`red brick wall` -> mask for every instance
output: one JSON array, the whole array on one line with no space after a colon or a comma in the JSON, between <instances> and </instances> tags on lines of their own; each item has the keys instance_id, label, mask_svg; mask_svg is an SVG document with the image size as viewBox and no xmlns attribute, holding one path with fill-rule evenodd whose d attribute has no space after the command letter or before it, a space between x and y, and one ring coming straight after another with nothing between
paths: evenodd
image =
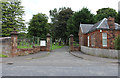
<instances>
[{"instance_id":1,"label":"red brick wall","mask_svg":"<svg viewBox=\"0 0 120 78\"><path fill-rule=\"evenodd\" d=\"M102 33L100 33L100 30L96 30L96 31L89 33L88 32L89 40L90 47L99 48L101 48L102 44ZM91 37L94 33L95 41L94 42L95 46L92 46L91 43ZM87 40L87 45L88 43L88 38Z\"/></svg>"},{"instance_id":2,"label":"red brick wall","mask_svg":"<svg viewBox=\"0 0 120 78\"><path fill-rule=\"evenodd\" d=\"M27 55L31 53L35 53L33 52L33 48L29 48L27 49L17 49L18 51L18 55Z\"/></svg>"},{"instance_id":3,"label":"red brick wall","mask_svg":"<svg viewBox=\"0 0 120 78\"><path fill-rule=\"evenodd\" d=\"M81 39L82 35L82 32L80 27L79 34L79 44L81 47L82 43Z\"/></svg>"},{"instance_id":4,"label":"red brick wall","mask_svg":"<svg viewBox=\"0 0 120 78\"><path fill-rule=\"evenodd\" d=\"M42 51L47 51L47 47L45 46L35 46L32 48L21 49L17 49L17 53L19 53L15 56L20 55L27 55L31 53L36 53Z\"/></svg>"},{"instance_id":5,"label":"red brick wall","mask_svg":"<svg viewBox=\"0 0 120 78\"><path fill-rule=\"evenodd\" d=\"M45 46L41 46L40 49L40 51L47 51L47 47Z\"/></svg>"},{"instance_id":6,"label":"red brick wall","mask_svg":"<svg viewBox=\"0 0 120 78\"><path fill-rule=\"evenodd\" d=\"M80 28L79 33L79 44L85 46L87 46L87 34L83 34Z\"/></svg>"},{"instance_id":7,"label":"red brick wall","mask_svg":"<svg viewBox=\"0 0 120 78\"><path fill-rule=\"evenodd\" d=\"M102 32L99 31L101 30L97 30L88 34L90 38L90 42L88 42L90 43L90 47L94 47L92 46L91 45L91 35L94 34L95 34L95 44L94 48L105 48L114 49L114 40L117 35L118 37L118 33L120 36L120 31L112 30L102 30ZM107 47L103 47L102 42L102 33L107 33ZM87 43L87 44L88 44L88 43Z\"/></svg>"},{"instance_id":8,"label":"red brick wall","mask_svg":"<svg viewBox=\"0 0 120 78\"><path fill-rule=\"evenodd\" d=\"M82 34L81 30L80 29L79 36L79 44L84 46L88 46L88 39L87 39L89 35L89 44L90 46L88 47L99 48L112 49L114 49L114 44L115 36L116 38L119 34L120 36L120 31L114 30L102 30L102 32L99 31L101 30L97 30L87 34ZM103 47L102 42L102 33L107 33L107 47ZM94 42L95 46L91 46L91 35L95 34L93 35L95 35L95 44ZM81 39L82 36L82 41Z\"/></svg>"}]
</instances>

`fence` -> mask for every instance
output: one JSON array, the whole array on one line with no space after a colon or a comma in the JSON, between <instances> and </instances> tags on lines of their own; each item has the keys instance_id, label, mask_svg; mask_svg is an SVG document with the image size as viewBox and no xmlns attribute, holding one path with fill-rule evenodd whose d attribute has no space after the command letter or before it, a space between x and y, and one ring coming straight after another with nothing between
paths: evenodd
<instances>
[{"instance_id":1,"label":"fence","mask_svg":"<svg viewBox=\"0 0 120 78\"><path fill-rule=\"evenodd\" d=\"M13 56L12 57L20 55L27 55L31 53L34 53L42 51L50 51L51 44L50 46L51 37L50 34L47 34L46 38L43 39L39 37L25 38L18 38L18 34L16 30L15 31L15 28L13 32L11 32L11 36L9 40L10 41L5 41L10 44L5 46L5 47L10 49L6 50L4 47L3 43L4 44L6 44L3 39L0 43L1 43L3 42L2 47L3 45L3 50L2 51L4 54L7 55L9 54L9 57ZM3 52L4 51L6 51L6 52ZM9 51L8 53L7 51Z\"/></svg>"},{"instance_id":2,"label":"fence","mask_svg":"<svg viewBox=\"0 0 120 78\"><path fill-rule=\"evenodd\" d=\"M32 48L32 46L40 46L41 41L45 41L46 44L46 38L45 40L45 38L35 37L31 37L33 38L20 38L17 40L17 44L18 44L17 48ZM46 45L45 43L45 47ZM42 45L41 44L41 46L42 46Z\"/></svg>"},{"instance_id":3,"label":"fence","mask_svg":"<svg viewBox=\"0 0 120 78\"><path fill-rule=\"evenodd\" d=\"M32 53L40 52L40 51L50 51L50 49L49 49L48 45L49 46L50 43L49 42L47 42L47 40L45 38L40 38L40 37L32 37L32 38L21 38L21 39L18 39L18 46L17 46L17 49L18 49L18 54L17 55L27 55ZM49 38L48 39L49 39ZM48 41L49 41L49 40Z\"/></svg>"}]
</instances>

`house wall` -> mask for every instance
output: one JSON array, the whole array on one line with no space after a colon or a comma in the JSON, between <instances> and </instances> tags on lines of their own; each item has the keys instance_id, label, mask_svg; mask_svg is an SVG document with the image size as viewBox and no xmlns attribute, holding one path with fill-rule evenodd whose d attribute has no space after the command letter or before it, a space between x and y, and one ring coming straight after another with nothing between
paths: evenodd
<instances>
[{"instance_id":1,"label":"house wall","mask_svg":"<svg viewBox=\"0 0 120 78\"><path fill-rule=\"evenodd\" d=\"M114 44L115 36L116 38L119 34L120 36L120 30L102 30L102 32L99 31L101 30L96 30L87 34L82 34L81 30L80 28L79 35L79 41L80 47L83 46L88 46L88 35L89 37L89 47L96 48L110 49L114 49ZM102 42L102 33L107 33L107 47L103 47ZM95 46L92 46L91 43L91 37L94 33L95 41L94 42Z\"/></svg>"},{"instance_id":2,"label":"house wall","mask_svg":"<svg viewBox=\"0 0 120 78\"><path fill-rule=\"evenodd\" d=\"M80 45L87 46L87 34L83 34L80 28L79 33L79 45L82 46Z\"/></svg>"},{"instance_id":3,"label":"house wall","mask_svg":"<svg viewBox=\"0 0 120 78\"><path fill-rule=\"evenodd\" d=\"M82 32L80 27L79 35L79 39L80 43L79 41L80 46L88 46L88 35L89 37L89 47L96 48L112 49L114 49L114 41L117 36L120 35L120 30L115 30L115 19L111 17L109 17L107 21L107 23L110 29L109 30L105 30L105 29L100 32L100 29L96 29L95 31L88 32L90 33L84 34ZM103 41L102 38L102 33L107 33L107 46L103 46L102 41Z\"/></svg>"},{"instance_id":4,"label":"house wall","mask_svg":"<svg viewBox=\"0 0 120 78\"><path fill-rule=\"evenodd\" d=\"M120 31L114 30L102 30L102 32L99 31L101 30L96 30L96 31L89 33L88 34L89 38L90 37L89 41L90 45L90 47L97 48L111 49L114 49L114 44L115 36L116 38L119 34L120 36ZM107 47L103 47L102 42L102 33L107 33ZM94 33L95 37L94 35L95 39L95 43L94 41L95 46L92 46L91 43L91 37ZM86 41L88 41L87 39ZM88 44L88 43L87 42L87 44Z\"/></svg>"},{"instance_id":5,"label":"house wall","mask_svg":"<svg viewBox=\"0 0 120 78\"><path fill-rule=\"evenodd\" d=\"M89 38L90 37L89 39L90 47L97 48L101 48L102 44L102 33L100 33L100 30L96 30L96 31L89 33L88 34ZM94 35L95 41L94 42L95 46L92 46L91 42L91 36ZM88 44L88 43L87 42L87 44Z\"/></svg>"}]
</instances>

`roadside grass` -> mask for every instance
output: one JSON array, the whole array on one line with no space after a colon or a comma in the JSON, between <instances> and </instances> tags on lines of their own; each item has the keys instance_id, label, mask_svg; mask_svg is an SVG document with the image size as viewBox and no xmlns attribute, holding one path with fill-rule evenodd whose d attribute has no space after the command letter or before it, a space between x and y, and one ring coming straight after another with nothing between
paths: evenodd
<instances>
[{"instance_id":1,"label":"roadside grass","mask_svg":"<svg viewBox=\"0 0 120 78\"><path fill-rule=\"evenodd\" d=\"M24 49L29 48L33 48L33 45L27 44L29 43L24 44L24 42L22 45L22 41L17 47L19 49ZM57 44L59 43L54 44L56 45L52 44L51 50L53 50L64 47L63 43L62 45ZM37 44L35 44L35 46L40 46Z\"/></svg>"},{"instance_id":2,"label":"roadside grass","mask_svg":"<svg viewBox=\"0 0 120 78\"><path fill-rule=\"evenodd\" d=\"M8 57L8 56L1 54L0 53L0 57Z\"/></svg>"},{"instance_id":3,"label":"roadside grass","mask_svg":"<svg viewBox=\"0 0 120 78\"><path fill-rule=\"evenodd\" d=\"M25 48L23 49L28 48L33 48L33 45L18 45L17 48L20 49ZM35 46L38 46L38 44L35 44Z\"/></svg>"},{"instance_id":4,"label":"roadside grass","mask_svg":"<svg viewBox=\"0 0 120 78\"><path fill-rule=\"evenodd\" d=\"M52 51L53 50L64 47L62 44L61 46L57 44L54 45L53 43L52 47Z\"/></svg>"},{"instance_id":5,"label":"roadside grass","mask_svg":"<svg viewBox=\"0 0 120 78\"><path fill-rule=\"evenodd\" d=\"M18 46L16 47L20 49L23 48L32 48L33 45L25 46L20 45Z\"/></svg>"}]
</instances>

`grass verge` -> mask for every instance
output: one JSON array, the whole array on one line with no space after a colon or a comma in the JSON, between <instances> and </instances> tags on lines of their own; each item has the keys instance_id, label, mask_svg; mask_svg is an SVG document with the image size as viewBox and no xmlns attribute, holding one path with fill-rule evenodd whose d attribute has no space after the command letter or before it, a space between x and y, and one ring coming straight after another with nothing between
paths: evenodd
<instances>
[{"instance_id":1,"label":"grass verge","mask_svg":"<svg viewBox=\"0 0 120 78\"><path fill-rule=\"evenodd\" d=\"M0 57L8 57L8 56L1 54L0 53Z\"/></svg>"},{"instance_id":2,"label":"grass verge","mask_svg":"<svg viewBox=\"0 0 120 78\"><path fill-rule=\"evenodd\" d=\"M59 46L61 45L52 45L52 50L53 50L64 47L63 45Z\"/></svg>"}]
</instances>

